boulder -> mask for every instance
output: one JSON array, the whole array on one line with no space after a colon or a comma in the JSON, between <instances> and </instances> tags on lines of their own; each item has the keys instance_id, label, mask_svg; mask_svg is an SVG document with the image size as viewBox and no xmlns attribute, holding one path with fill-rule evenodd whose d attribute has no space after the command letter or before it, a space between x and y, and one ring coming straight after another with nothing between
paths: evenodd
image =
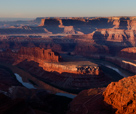
<instances>
[{"instance_id":1,"label":"boulder","mask_svg":"<svg viewBox=\"0 0 136 114\"><path fill-rule=\"evenodd\" d=\"M136 80L136 76L132 76L130 77L124 78L120 80L117 82L113 82L107 86L107 87L103 94L105 103L112 106L112 108L116 110L115 114L135 114L136 112L136 83L135 85Z\"/></svg>"}]
</instances>

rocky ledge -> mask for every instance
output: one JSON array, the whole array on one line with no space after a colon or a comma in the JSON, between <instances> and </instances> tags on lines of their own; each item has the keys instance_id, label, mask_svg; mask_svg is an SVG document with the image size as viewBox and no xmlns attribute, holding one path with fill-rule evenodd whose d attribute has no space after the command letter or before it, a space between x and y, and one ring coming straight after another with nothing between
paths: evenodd
<instances>
[{"instance_id":1,"label":"rocky ledge","mask_svg":"<svg viewBox=\"0 0 136 114\"><path fill-rule=\"evenodd\" d=\"M122 79L117 82L112 82L108 85L106 89L104 88L97 88L86 90L83 91L79 93L77 97L75 97L73 101L70 104L70 108L67 114L110 114L135 114L136 112L136 83L135 85L136 79L136 75L134 76L133 76L125 78Z\"/></svg>"}]
</instances>

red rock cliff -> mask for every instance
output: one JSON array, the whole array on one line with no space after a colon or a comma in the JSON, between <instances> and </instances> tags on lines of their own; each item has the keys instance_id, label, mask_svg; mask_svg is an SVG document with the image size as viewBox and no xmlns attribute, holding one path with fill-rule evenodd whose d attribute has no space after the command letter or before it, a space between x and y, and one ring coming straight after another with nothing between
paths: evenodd
<instances>
[{"instance_id":1,"label":"red rock cliff","mask_svg":"<svg viewBox=\"0 0 136 114\"><path fill-rule=\"evenodd\" d=\"M25 59L37 61L40 60L40 61L55 62L59 62L60 58L61 60L61 55L60 57L59 53L55 52L50 49L44 50L46 49L41 48L43 49L41 49L38 47L31 48L23 47L17 52L12 52L10 49L5 52L1 52L0 55L1 60L5 60L7 63L8 61L12 63L15 62L25 60Z\"/></svg>"},{"instance_id":2,"label":"red rock cliff","mask_svg":"<svg viewBox=\"0 0 136 114\"><path fill-rule=\"evenodd\" d=\"M121 79L119 82L113 82L110 84L108 86L103 94L104 96L104 101L108 104L112 106L112 108L117 109L116 114L135 114L136 112L136 88L135 90L136 86L135 84L136 80L136 76L134 76L130 77Z\"/></svg>"},{"instance_id":3,"label":"red rock cliff","mask_svg":"<svg viewBox=\"0 0 136 114\"><path fill-rule=\"evenodd\" d=\"M55 62L59 62L60 58L60 55L56 52L54 52L50 49L48 49L46 50L42 48L41 50L39 47L32 48L22 47L18 52L19 57L20 55L23 56L23 55L28 58L32 57L30 58L36 58L47 61Z\"/></svg>"}]
</instances>

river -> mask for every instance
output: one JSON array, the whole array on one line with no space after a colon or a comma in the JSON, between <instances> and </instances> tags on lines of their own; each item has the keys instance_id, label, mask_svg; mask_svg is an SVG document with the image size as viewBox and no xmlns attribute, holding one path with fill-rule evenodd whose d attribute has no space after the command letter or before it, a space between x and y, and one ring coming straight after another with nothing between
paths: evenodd
<instances>
[{"instance_id":1,"label":"river","mask_svg":"<svg viewBox=\"0 0 136 114\"><path fill-rule=\"evenodd\" d=\"M133 73L132 73L114 64L110 62L105 61L105 60L91 59L89 60L92 61L98 64L106 67L114 71L120 75L120 76L125 77L132 76L135 74ZM112 74L111 73L111 75L112 75Z\"/></svg>"},{"instance_id":2,"label":"river","mask_svg":"<svg viewBox=\"0 0 136 114\"><path fill-rule=\"evenodd\" d=\"M29 89L37 89L33 86L34 85L27 82L24 82L22 79L22 78L19 74L15 73L13 74L15 75L17 80L25 87Z\"/></svg>"},{"instance_id":3,"label":"river","mask_svg":"<svg viewBox=\"0 0 136 114\"><path fill-rule=\"evenodd\" d=\"M21 76L19 74L15 73L13 74L15 75L17 80L25 87L29 89L36 89L33 85L27 82L25 82L23 81ZM54 95L61 96L62 96L73 99L74 97L75 99L76 95L65 93L57 93Z\"/></svg>"}]
</instances>

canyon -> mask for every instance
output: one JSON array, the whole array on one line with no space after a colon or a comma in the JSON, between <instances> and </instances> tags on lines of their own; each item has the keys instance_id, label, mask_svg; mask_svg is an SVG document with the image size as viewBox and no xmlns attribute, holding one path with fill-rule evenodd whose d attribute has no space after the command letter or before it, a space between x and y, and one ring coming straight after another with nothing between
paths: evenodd
<instances>
[{"instance_id":1,"label":"canyon","mask_svg":"<svg viewBox=\"0 0 136 114\"><path fill-rule=\"evenodd\" d=\"M136 17L39 17L34 20L24 21L4 22L0 22L0 88L0 100L2 100L0 107L0 113L8 113L10 112L15 113L14 109L19 113L26 113L43 114L41 113L50 114L110 114L124 114L135 113L135 91L136 57ZM26 84L31 85L32 88L28 88L22 84Z\"/></svg>"}]
</instances>

